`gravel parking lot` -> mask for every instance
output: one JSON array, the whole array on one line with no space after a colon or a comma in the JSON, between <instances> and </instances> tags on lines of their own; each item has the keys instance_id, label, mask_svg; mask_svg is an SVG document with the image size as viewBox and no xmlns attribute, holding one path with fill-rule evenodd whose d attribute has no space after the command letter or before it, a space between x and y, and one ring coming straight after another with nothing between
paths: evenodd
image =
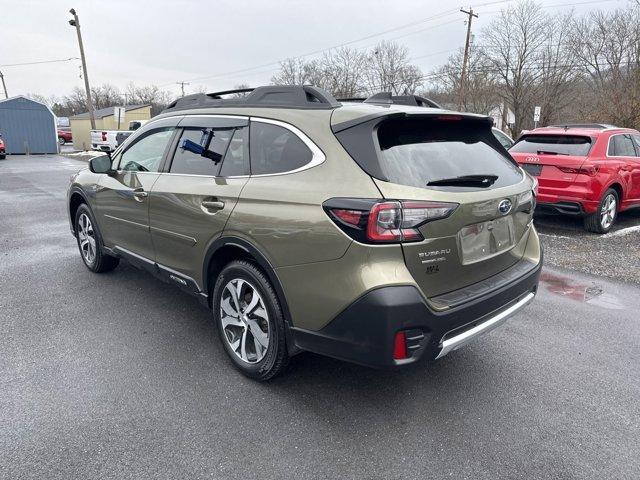
<instances>
[{"instance_id":1,"label":"gravel parking lot","mask_svg":"<svg viewBox=\"0 0 640 480\"><path fill-rule=\"evenodd\" d=\"M586 232L583 228L581 219L564 216L537 216L534 222L541 236L544 249L546 265L574 270L602 277L640 284L640 209L634 209L620 214L616 225L609 234L601 235Z\"/></svg>"},{"instance_id":2,"label":"gravel parking lot","mask_svg":"<svg viewBox=\"0 0 640 480\"><path fill-rule=\"evenodd\" d=\"M504 326L438 362L417 364L395 372L373 370L305 353L294 359L287 375L265 385L250 381L231 368L218 341L208 312L193 298L123 263L112 273L94 276L84 267L68 227L65 211L65 190L69 175L84 164L61 156L10 157L0 165L0 478L70 478L363 479L437 478L474 479L637 479L640 466L638 451L640 399L640 329L637 312L640 290L635 277L599 271L618 267L638 262L638 232L597 238L563 221L539 219L547 259L537 300ZM620 229L640 223L639 215L623 219ZM633 253L611 251L606 245L626 246ZM608 252L596 270L596 252Z\"/></svg>"}]
</instances>

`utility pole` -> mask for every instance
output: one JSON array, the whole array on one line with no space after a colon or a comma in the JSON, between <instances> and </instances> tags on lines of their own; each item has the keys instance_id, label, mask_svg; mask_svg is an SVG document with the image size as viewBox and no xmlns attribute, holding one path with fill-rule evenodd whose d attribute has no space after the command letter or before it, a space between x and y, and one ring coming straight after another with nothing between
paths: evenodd
<instances>
[{"instance_id":1,"label":"utility pole","mask_svg":"<svg viewBox=\"0 0 640 480\"><path fill-rule=\"evenodd\" d=\"M182 81L180 82L176 82L176 84L181 86L181 96L184 97L185 95L185 91L184 89L185 85L190 85L190 83Z\"/></svg>"},{"instance_id":2,"label":"utility pole","mask_svg":"<svg viewBox=\"0 0 640 480\"><path fill-rule=\"evenodd\" d=\"M6 85L4 80L4 76L0 70L0 79L2 83L5 96L6 99L8 99L8 95Z\"/></svg>"},{"instance_id":3,"label":"utility pole","mask_svg":"<svg viewBox=\"0 0 640 480\"><path fill-rule=\"evenodd\" d=\"M478 16L473 10L470 6L469 12L461 8L460 11L468 16L467 23L467 29L465 47L464 51L462 68L459 89L458 109L462 110L464 105L465 93L465 85L467 73L467 65L468 61L471 37L471 31L472 21L474 17L477 18Z\"/></svg>"},{"instance_id":4,"label":"utility pole","mask_svg":"<svg viewBox=\"0 0 640 480\"><path fill-rule=\"evenodd\" d=\"M73 8L68 11L73 15L73 19L69 20L69 24L75 27L76 29L80 52L83 71L84 82L85 84L87 108L90 116L91 128L95 130L96 129L95 114L92 101L85 57L82 38L80 28L80 24L78 16Z\"/></svg>"}]
</instances>

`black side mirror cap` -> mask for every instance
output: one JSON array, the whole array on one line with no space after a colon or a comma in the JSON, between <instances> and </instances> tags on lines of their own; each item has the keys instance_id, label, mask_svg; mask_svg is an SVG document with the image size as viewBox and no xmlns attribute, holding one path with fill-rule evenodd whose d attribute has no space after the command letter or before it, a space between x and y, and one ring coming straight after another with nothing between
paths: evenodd
<instances>
[{"instance_id":1,"label":"black side mirror cap","mask_svg":"<svg viewBox=\"0 0 640 480\"><path fill-rule=\"evenodd\" d=\"M111 168L111 157L108 155L102 155L97 157L92 158L89 162L89 168L91 172L99 174L108 174L113 171Z\"/></svg>"}]
</instances>

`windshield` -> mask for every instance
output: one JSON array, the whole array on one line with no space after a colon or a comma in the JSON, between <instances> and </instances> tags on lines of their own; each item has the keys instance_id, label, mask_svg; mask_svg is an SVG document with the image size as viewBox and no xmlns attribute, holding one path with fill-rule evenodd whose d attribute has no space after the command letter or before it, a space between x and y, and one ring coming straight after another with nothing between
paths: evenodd
<instances>
[{"instance_id":1,"label":"windshield","mask_svg":"<svg viewBox=\"0 0 640 480\"><path fill-rule=\"evenodd\" d=\"M383 123L378 130L378 136L381 152L381 169L390 182L424 188L430 183L437 185L438 181L474 176L496 176L490 187L496 188L514 184L522 180L521 174L512 161L494 147L496 143L490 128L471 121L431 119L411 119L409 120L390 120ZM449 182L447 187L474 187L468 182Z\"/></svg>"},{"instance_id":2,"label":"windshield","mask_svg":"<svg viewBox=\"0 0 640 480\"><path fill-rule=\"evenodd\" d=\"M520 139L510 150L511 153L555 154L577 156L586 156L589 152L591 148L592 142L591 138L586 136L566 135L526 135Z\"/></svg>"}]
</instances>

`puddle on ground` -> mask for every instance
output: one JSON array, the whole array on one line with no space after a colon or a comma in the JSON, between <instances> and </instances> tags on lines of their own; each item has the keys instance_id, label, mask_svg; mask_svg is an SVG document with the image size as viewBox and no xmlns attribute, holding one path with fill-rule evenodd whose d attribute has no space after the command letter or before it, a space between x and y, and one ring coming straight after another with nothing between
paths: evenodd
<instances>
[{"instance_id":1,"label":"puddle on ground","mask_svg":"<svg viewBox=\"0 0 640 480\"><path fill-rule=\"evenodd\" d=\"M576 281L568 277L548 272L543 270L540 277L540 284L545 286L548 291L557 295L566 297L593 305L608 309L621 310L625 309L625 307L616 296L604 291L604 287L593 282L590 284L584 284Z\"/></svg>"}]
</instances>

